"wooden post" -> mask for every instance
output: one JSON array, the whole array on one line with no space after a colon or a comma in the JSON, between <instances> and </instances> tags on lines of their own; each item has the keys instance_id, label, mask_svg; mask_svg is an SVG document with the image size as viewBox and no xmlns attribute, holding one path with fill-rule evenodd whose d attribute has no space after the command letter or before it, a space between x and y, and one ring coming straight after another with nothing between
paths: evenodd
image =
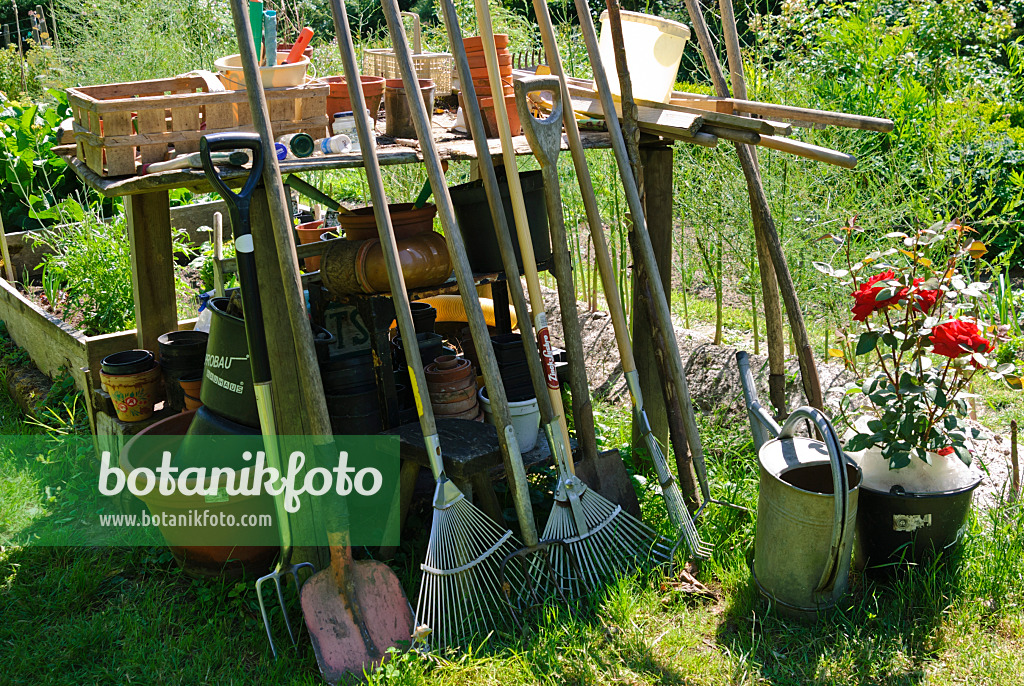
<instances>
[{"instance_id":1,"label":"wooden post","mask_svg":"<svg viewBox=\"0 0 1024 686\"><path fill-rule=\"evenodd\" d=\"M672 255L673 175L673 148L660 146L641 148L641 162L647 182L644 204L649 232L656 257L662 287L667 295L671 293ZM637 286L637 271L634 265L632 336L636 364L645 407L654 437L664 446L668 445L669 425L664 397L662 392L664 375L655 355L654 341L649 333L654 327L642 294L646 289ZM643 445L643 438L634 420L633 433L633 445Z\"/></svg>"},{"instance_id":2,"label":"wooden post","mask_svg":"<svg viewBox=\"0 0 1024 686\"><path fill-rule=\"evenodd\" d=\"M136 328L139 348L154 351L158 349L157 338L167 332L177 330L178 317L174 281L174 265L169 208L169 196L167 190L126 196L128 234L131 259Z\"/></svg>"},{"instance_id":3,"label":"wooden post","mask_svg":"<svg viewBox=\"0 0 1024 686\"><path fill-rule=\"evenodd\" d=\"M755 231L770 257L786 308L791 328L797 341L797 354L800 365L802 382L809 404L819 409L823 409L823 400L816 366L795 287L767 200L756 159L748 146L737 143L736 149L747 185ZM708 29L699 0L685 0L692 27L702 51L705 63L717 94L721 97L729 97L729 90Z\"/></svg>"},{"instance_id":4,"label":"wooden post","mask_svg":"<svg viewBox=\"0 0 1024 686\"><path fill-rule=\"evenodd\" d=\"M3 222L2 214L0 214L0 248L2 248L2 258L4 262L5 271L7 280L13 285L15 281L15 276L11 260L5 229Z\"/></svg>"}]
</instances>

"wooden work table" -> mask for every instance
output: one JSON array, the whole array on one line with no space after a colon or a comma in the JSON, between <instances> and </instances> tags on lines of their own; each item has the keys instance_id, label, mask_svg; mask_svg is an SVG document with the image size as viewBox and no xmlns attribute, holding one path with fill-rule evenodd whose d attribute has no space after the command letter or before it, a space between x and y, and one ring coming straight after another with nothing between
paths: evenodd
<instances>
[{"instance_id":1,"label":"wooden work table","mask_svg":"<svg viewBox=\"0 0 1024 686\"><path fill-rule=\"evenodd\" d=\"M65 146L56 150L86 185L105 197L125 197L138 344L140 348L156 350L159 335L178 328L171 232L169 190L181 188L203 193L213 190L201 170L169 171L137 176L102 177L91 170L75 156L74 146ZM672 154L663 141L652 139L652 154L646 156L647 178L656 180L657 191L648 197L648 222L652 237L660 236L664 244L671 245L672 221ZM657 380L656 363L646 335L635 337L635 355L656 436L667 438L660 384ZM362 168L362 155L350 153L279 162L282 175L322 170ZM415 164L423 161L417 142L378 136L377 156L381 165ZM466 135L453 133L435 124L435 138L440 158L451 161L471 161L477 158L474 142ZM607 149L611 146L606 132L581 132L584 147L588 149ZM254 224L269 221L264 192L259 188L253 198L252 220ZM289 335L282 317L266 316L268 341ZM529 144L523 135L512 138L516 155L532 155ZM248 174L248 169L225 169L222 176L240 184ZM495 288L496 312L507 302L507 289ZM496 162L500 163L501 141L493 138L488 144ZM302 433L301 425L290 426L286 420L280 427L281 433ZM495 275L479 275L481 282L495 281ZM662 274L665 282L671 274L666 263ZM561 149L568 150L568 140L563 136ZM268 267L274 255L265 255ZM669 260L670 248L662 256ZM598 184L612 181L597 179ZM387 315L380 311L375 318Z\"/></svg>"}]
</instances>

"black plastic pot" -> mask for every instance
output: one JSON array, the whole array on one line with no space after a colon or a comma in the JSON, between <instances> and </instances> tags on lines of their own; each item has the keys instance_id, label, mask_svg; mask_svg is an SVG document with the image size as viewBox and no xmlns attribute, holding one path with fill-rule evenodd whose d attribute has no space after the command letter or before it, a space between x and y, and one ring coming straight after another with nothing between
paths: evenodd
<instances>
[{"instance_id":1,"label":"black plastic pot","mask_svg":"<svg viewBox=\"0 0 1024 686\"><path fill-rule=\"evenodd\" d=\"M443 338L438 334L431 332L417 333L417 339L422 363L425 366L433 362L436 358L444 353ZM395 358L399 367L406 366L402 337L397 337L393 340L395 348Z\"/></svg>"},{"instance_id":2,"label":"black plastic pot","mask_svg":"<svg viewBox=\"0 0 1024 686\"><path fill-rule=\"evenodd\" d=\"M248 427L259 428L259 420L254 391L244 321L226 312L228 298L215 298L210 300L208 305L212 313L200 398L204 405L215 414Z\"/></svg>"},{"instance_id":3,"label":"black plastic pot","mask_svg":"<svg viewBox=\"0 0 1024 686\"><path fill-rule=\"evenodd\" d=\"M497 361L499 365L512 364L521 362L525 364L526 357L526 353L522 343L522 339L521 334L515 333L503 334L491 337L492 346Z\"/></svg>"},{"instance_id":4,"label":"black plastic pot","mask_svg":"<svg viewBox=\"0 0 1024 686\"><path fill-rule=\"evenodd\" d=\"M217 441L210 441L208 437L259 436L260 429L237 423L212 411L209 407L204 405L196 410L194 418L178 451L172 461L172 465L180 469L195 467L228 467L239 470L251 465L244 461L241 452L229 448L237 448L237 443L229 441L224 444L228 449L220 451L213 449ZM189 439L195 436L207 437L194 442Z\"/></svg>"},{"instance_id":5,"label":"black plastic pot","mask_svg":"<svg viewBox=\"0 0 1024 686\"><path fill-rule=\"evenodd\" d=\"M207 345L209 336L207 332L186 330L168 332L158 338L161 365L163 369L165 387L168 404L173 412L181 412L184 408L184 392L179 383L181 378L192 378L203 373Z\"/></svg>"},{"instance_id":6,"label":"black plastic pot","mask_svg":"<svg viewBox=\"0 0 1024 686\"><path fill-rule=\"evenodd\" d=\"M101 369L104 373L114 375L125 375L141 373L153 367L155 360L153 353L147 350L136 349L114 353L102 359L101 364Z\"/></svg>"},{"instance_id":7,"label":"black plastic pot","mask_svg":"<svg viewBox=\"0 0 1024 686\"><path fill-rule=\"evenodd\" d=\"M349 393L326 396L326 402L332 426L332 431L338 435L358 435L375 434L381 431L381 418L376 387L372 385L363 387Z\"/></svg>"},{"instance_id":8,"label":"black plastic pot","mask_svg":"<svg viewBox=\"0 0 1024 686\"><path fill-rule=\"evenodd\" d=\"M936 554L951 551L958 543L970 509L974 491L980 483L979 479L972 484L961 489L939 493L914 494L905 492L898 486L893 487L893 492L878 491L862 485L859 499L856 537L857 560L876 570L891 571L909 562L920 564Z\"/></svg>"},{"instance_id":9,"label":"black plastic pot","mask_svg":"<svg viewBox=\"0 0 1024 686\"><path fill-rule=\"evenodd\" d=\"M471 268L478 273L504 271L485 190L481 180L449 188L460 231L464 239ZM542 172L538 170L519 174L522 187L535 258L538 263L546 262L551 256L551 251ZM499 184L508 227L513 234L512 240L520 273L523 273L523 263L515 233L515 223L507 180L500 177Z\"/></svg>"},{"instance_id":10,"label":"black plastic pot","mask_svg":"<svg viewBox=\"0 0 1024 686\"><path fill-rule=\"evenodd\" d=\"M332 355L327 362L321 363L320 370L325 393L330 394L340 394L355 388L364 387L375 383L375 375L372 362L372 355L368 350Z\"/></svg>"},{"instance_id":11,"label":"black plastic pot","mask_svg":"<svg viewBox=\"0 0 1024 686\"><path fill-rule=\"evenodd\" d=\"M417 333L433 333L438 310L431 305L425 302L411 302L410 305L414 326Z\"/></svg>"}]
</instances>

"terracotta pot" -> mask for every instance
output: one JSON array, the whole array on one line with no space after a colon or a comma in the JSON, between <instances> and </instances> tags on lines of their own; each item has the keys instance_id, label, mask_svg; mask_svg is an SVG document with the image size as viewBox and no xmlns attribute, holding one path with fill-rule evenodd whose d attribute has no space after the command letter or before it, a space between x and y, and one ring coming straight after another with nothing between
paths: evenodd
<instances>
[{"instance_id":1,"label":"terracotta pot","mask_svg":"<svg viewBox=\"0 0 1024 686\"><path fill-rule=\"evenodd\" d=\"M469 53L483 50L483 40L481 36L470 36L463 39L465 50ZM509 36L506 34L494 34L494 44L497 49L507 48L509 41Z\"/></svg>"},{"instance_id":2,"label":"terracotta pot","mask_svg":"<svg viewBox=\"0 0 1024 686\"><path fill-rule=\"evenodd\" d=\"M468 359L445 355L436 358L436 362L426 365L425 372L428 389L431 394L449 392L462 389L472 381L472 385L475 385L475 373L472 365Z\"/></svg>"},{"instance_id":3,"label":"terracotta pot","mask_svg":"<svg viewBox=\"0 0 1024 686\"><path fill-rule=\"evenodd\" d=\"M187 392L184 396L184 401L185 411L194 411L198 409L204 405L201 400L197 397L190 395Z\"/></svg>"},{"instance_id":4,"label":"terracotta pot","mask_svg":"<svg viewBox=\"0 0 1024 686\"><path fill-rule=\"evenodd\" d=\"M154 411L154 404L161 399L161 392L163 385L162 370L157 362L150 369L135 374L113 375L101 371L101 382L104 389L111 397L118 419L127 422L141 421L150 418Z\"/></svg>"},{"instance_id":5,"label":"terracotta pot","mask_svg":"<svg viewBox=\"0 0 1024 686\"><path fill-rule=\"evenodd\" d=\"M431 397L431 403L433 411L439 416L451 417L461 415L465 418L466 413L471 413L470 418L474 418L479 411L478 401L476 395L475 383L474 386L468 389L467 397L461 400L453 400L448 402L438 401Z\"/></svg>"},{"instance_id":6,"label":"terracotta pot","mask_svg":"<svg viewBox=\"0 0 1024 686\"><path fill-rule=\"evenodd\" d=\"M497 121L497 116L494 109L494 99L490 97L480 97L479 102L484 121L486 134L490 138L499 138L499 131ZM519 114L514 95L506 94L505 99L510 129L513 136L519 135L521 131L521 126Z\"/></svg>"},{"instance_id":7,"label":"terracotta pot","mask_svg":"<svg viewBox=\"0 0 1024 686\"><path fill-rule=\"evenodd\" d=\"M470 74L471 78L475 84L486 83L489 78L489 73L485 66L470 69ZM502 80L509 83L512 81L512 66L499 66L499 74Z\"/></svg>"},{"instance_id":8,"label":"terracotta pot","mask_svg":"<svg viewBox=\"0 0 1024 686\"><path fill-rule=\"evenodd\" d=\"M347 82L344 76L328 76L319 80L329 85L329 93L326 100L326 110L328 116L332 121L335 113L351 111L352 107L348 91ZM361 75L360 79L364 98L369 115L375 120L382 104L383 98L385 78L377 76Z\"/></svg>"},{"instance_id":9,"label":"terracotta pot","mask_svg":"<svg viewBox=\"0 0 1024 686\"><path fill-rule=\"evenodd\" d=\"M384 265L383 252L379 240L362 241L333 241L324 256L324 263L321 275L323 284L333 296L359 293L378 293L391 292ZM437 285L446 282L451 274L452 266L444 237L432 231L399 240L397 247L406 287L412 289Z\"/></svg>"},{"instance_id":10,"label":"terracotta pot","mask_svg":"<svg viewBox=\"0 0 1024 686\"><path fill-rule=\"evenodd\" d=\"M179 385L185 393L191 395L198 399L202 383L202 373L198 377L188 377L179 379Z\"/></svg>"},{"instance_id":11,"label":"terracotta pot","mask_svg":"<svg viewBox=\"0 0 1024 686\"><path fill-rule=\"evenodd\" d=\"M389 204L389 212L396 240L400 240L433 230L433 219L437 212L436 205L428 204L416 210L411 203ZM339 214L338 221L345 233L345 238L350 241L359 241L375 239L378 237L373 207L364 207L352 210L350 214Z\"/></svg>"},{"instance_id":12,"label":"terracotta pot","mask_svg":"<svg viewBox=\"0 0 1024 686\"><path fill-rule=\"evenodd\" d=\"M478 54L474 54L468 57L469 66L471 70L482 69L486 70L486 62L482 51ZM507 52L499 52L497 56L499 66L507 67L511 70L512 61L511 54Z\"/></svg>"},{"instance_id":13,"label":"terracotta pot","mask_svg":"<svg viewBox=\"0 0 1024 686\"><path fill-rule=\"evenodd\" d=\"M187 528L169 527L160 529L174 558L186 573L195 577L241 577L244 573L247 577L260 576L268 570L279 551L279 546L196 546L188 539L195 535ZM140 466L154 469L161 464L162 445L154 437L168 436L165 448L173 452L193 421L195 411L187 411L157 422L146 428L126 443L120 454L119 466L127 475ZM152 514L165 513L186 516L190 510L213 508L227 516L257 513L274 515L273 499L267 494L256 496L231 496L224 502L208 503L204 495L187 496L177 493L165 497L155 487L143 500ZM188 481L194 486L194 478Z\"/></svg>"},{"instance_id":14,"label":"terracotta pot","mask_svg":"<svg viewBox=\"0 0 1024 686\"><path fill-rule=\"evenodd\" d=\"M323 230L324 219L297 225L296 232L298 233L300 244L310 244L320 241ZM320 265L320 256L304 257L304 264L307 272L319 271Z\"/></svg>"},{"instance_id":15,"label":"terracotta pot","mask_svg":"<svg viewBox=\"0 0 1024 686\"><path fill-rule=\"evenodd\" d=\"M397 138L415 139L417 136L407 94L404 87L404 82L400 79L388 79L385 83L384 97L385 101L385 131L386 135ZM436 86L431 79L419 79L418 83L425 108L429 114L433 113Z\"/></svg>"}]
</instances>

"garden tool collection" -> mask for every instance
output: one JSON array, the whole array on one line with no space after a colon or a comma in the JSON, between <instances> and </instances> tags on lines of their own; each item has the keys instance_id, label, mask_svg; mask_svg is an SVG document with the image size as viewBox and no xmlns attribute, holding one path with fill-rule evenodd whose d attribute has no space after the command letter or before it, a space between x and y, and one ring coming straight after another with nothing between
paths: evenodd
<instances>
[{"instance_id":1,"label":"garden tool collection","mask_svg":"<svg viewBox=\"0 0 1024 686\"><path fill-rule=\"evenodd\" d=\"M574 473L571 462L559 459L556 463L559 475L554 507L544 531L545 538L564 540L573 552L588 582L595 584L639 568L649 558L665 562L671 555L671 550L651 528L586 486ZM562 115L561 79L555 77L534 77L515 81L514 88L521 121L527 139L542 169L555 263L563 262L558 272L559 292L567 291L571 300L562 305L567 344L574 340L579 350L569 352L583 361L583 353L564 226L562 203L558 180L557 161L561 145ZM528 104L528 94L542 92L552 92L551 113L543 119L534 118ZM573 403L588 393L584 368L581 379L573 379ZM557 568L566 576L571 572L568 561L558 558L555 550ZM566 306L573 308L567 314Z\"/></svg>"},{"instance_id":2,"label":"garden tool collection","mask_svg":"<svg viewBox=\"0 0 1024 686\"><path fill-rule=\"evenodd\" d=\"M315 574L299 590L305 619L321 669L330 680L338 680L345 672L361 672L380 663L389 649L410 636L412 631L411 615L400 584L393 571L383 563L368 561L353 562L348 545L347 520L335 516L327 522L332 566ZM253 118L262 146L271 146L269 115L259 73L257 56L243 0L232 0L231 7L246 79ZM263 165L253 165L252 179L258 169L268 184L267 195L275 237L288 244L287 210L283 184L273 155L262 155ZM305 409L311 415L314 449L326 448L325 408L309 403ZM287 245L288 250L278 258L287 261L286 273L295 277L295 286L299 285L294 246ZM242 255L252 256L252 241L244 238L235 242L241 276ZM311 338L305 340L299 353L303 361L315 360ZM328 497L328 511L334 511L344 505ZM324 396L318 377L314 382L319 398ZM286 298L301 297L301 293L285 290ZM308 321L303 317L301 330L308 333ZM248 331L250 308L246 307L246 325ZM265 390L269 408L269 384Z\"/></svg>"},{"instance_id":3,"label":"garden tool collection","mask_svg":"<svg viewBox=\"0 0 1024 686\"><path fill-rule=\"evenodd\" d=\"M263 166L263 150L258 134L221 133L202 136L198 155L207 178L227 204L237 252L238 275L254 390L268 468L280 471L282 467L277 444L269 361L251 232L250 203L253 193L260 182ZM282 580L293 579L297 591L302 589L298 572L304 568L316 572L311 563L290 564L292 548L291 522L283 501L283 495L273 497L280 535L281 552L274 571L256 580L256 589L262 618L274 658L278 655L262 590L263 583L273 581L284 622L292 645L296 643L282 589ZM221 151L240 149L250 150L253 165L241 190L235 194L218 174L215 163L231 162Z\"/></svg>"},{"instance_id":4,"label":"garden tool collection","mask_svg":"<svg viewBox=\"0 0 1024 686\"><path fill-rule=\"evenodd\" d=\"M406 352L411 385L431 466L436 482L433 517L416 614L417 637L430 647L456 645L510 623L510 609L503 596L508 592L500 581L502 559L520 547L511 531L503 530L472 504L445 475L440 442L429 400L425 396L426 383L417 348L411 346ZM484 317L473 286L473 279L438 156L430 132L429 115L419 98L411 98L410 113L422 146L430 184L434 189L441 218L479 360L492 403L500 447L523 538L529 547L538 544L522 461ZM400 332L411 341L416 335L388 212L375 211L379 239L385 247L386 264ZM356 126L374 208L388 207L375 149L377 143L366 122L357 117ZM416 84L409 48L401 28L398 6L392 1L382 3L395 43L395 53L405 85ZM356 57L343 0L331 1L341 57L347 74L357 74ZM518 567L509 567L505 580L516 594L525 581ZM365 107L362 92L354 78L349 83L350 96L356 112Z\"/></svg>"}]
</instances>

